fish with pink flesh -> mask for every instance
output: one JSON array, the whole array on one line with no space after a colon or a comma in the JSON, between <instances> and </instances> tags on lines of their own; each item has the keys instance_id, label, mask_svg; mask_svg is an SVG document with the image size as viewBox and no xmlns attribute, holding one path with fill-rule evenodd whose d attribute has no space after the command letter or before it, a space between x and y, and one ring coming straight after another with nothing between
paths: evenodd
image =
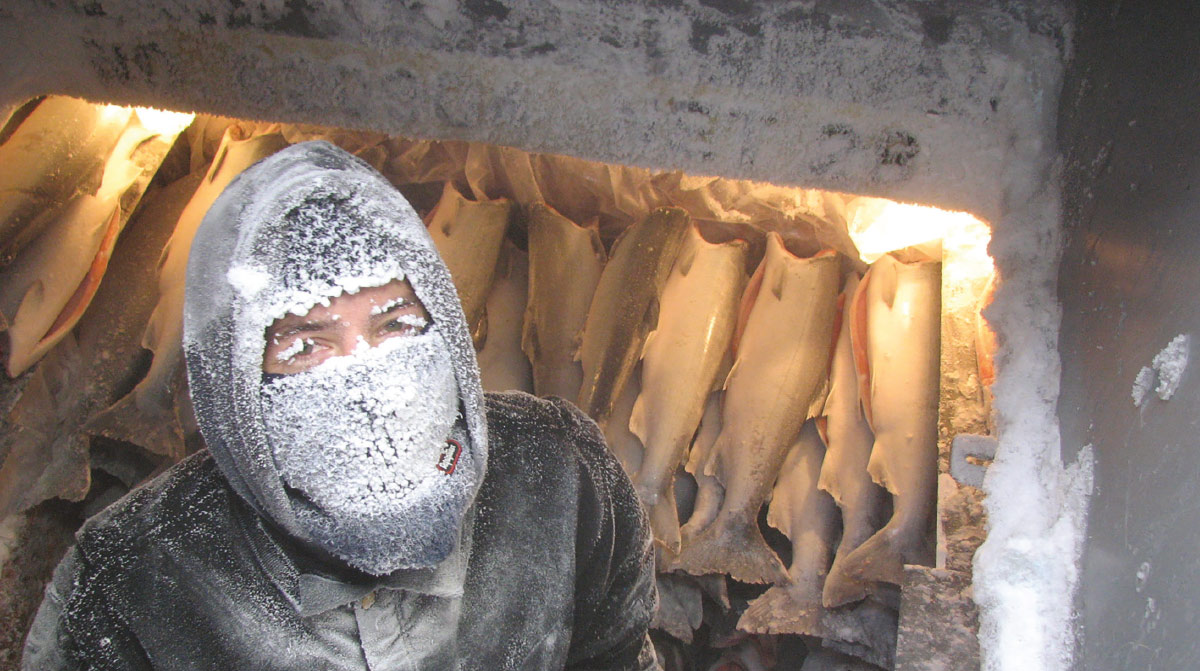
<instances>
[{"instance_id":1,"label":"fish with pink flesh","mask_svg":"<svg viewBox=\"0 0 1200 671\"><path fill-rule=\"evenodd\" d=\"M0 267L8 264L79 196L96 193L102 179L101 170L116 146L132 116L132 109L95 104L64 96L50 96L38 104L0 148Z\"/></svg>"},{"instance_id":2,"label":"fish with pink flesh","mask_svg":"<svg viewBox=\"0 0 1200 671\"><path fill-rule=\"evenodd\" d=\"M494 391L519 390L533 393L533 384L530 363L521 348L523 318L527 302L528 280L528 256L510 241L505 240L488 297L481 330L483 343L477 357L483 389Z\"/></svg>"},{"instance_id":3,"label":"fish with pink flesh","mask_svg":"<svg viewBox=\"0 0 1200 671\"><path fill-rule=\"evenodd\" d=\"M477 201L466 199L449 180L444 187L442 197L428 216L427 227L437 249L450 272L469 326L473 334L477 333L507 228L515 205L508 199Z\"/></svg>"},{"instance_id":4,"label":"fish with pink flesh","mask_svg":"<svg viewBox=\"0 0 1200 671\"><path fill-rule=\"evenodd\" d=\"M234 126L227 130L217 154L203 180L181 214L160 261L158 281L159 299L142 336L142 346L154 353L153 360L145 376L131 392L111 407L93 417L85 428L92 433L142 446L153 453L178 457L183 455L183 430L176 412L176 396L183 392L184 383L182 341L183 300L187 258L195 232L212 203L234 177L259 160L287 146L283 136L273 133L238 140L241 130Z\"/></svg>"},{"instance_id":5,"label":"fish with pink flesh","mask_svg":"<svg viewBox=\"0 0 1200 671\"><path fill-rule=\"evenodd\" d=\"M107 407L128 389L128 375L143 359L140 337L157 300L157 262L180 214L203 175L182 178L161 189L148 190L129 225L116 243L108 270L90 305L76 325L30 372L12 383L15 387L24 384L24 391L5 418L9 428L0 435L0 518L51 498L81 500L88 492L90 470L107 466L93 462L89 451L90 437L82 428L89 416ZM128 462L123 462L113 474L131 484Z\"/></svg>"},{"instance_id":6,"label":"fish with pink flesh","mask_svg":"<svg viewBox=\"0 0 1200 671\"><path fill-rule=\"evenodd\" d=\"M583 376L582 366L577 358L582 330L607 257L596 227L580 227L542 202L529 207L528 224L529 267L529 293L523 330L522 348L532 364L534 390L538 396L557 396L572 400L577 399Z\"/></svg>"},{"instance_id":7,"label":"fish with pink flesh","mask_svg":"<svg viewBox=\"0 0 1200 671\"><path fill-rule=\"evenodd\" d=\"M125 130L105 164L100 185L94 194L83 194L74 198L64 211L26 247L12 264L0 272L0 314L8 325L9 351L6 369L10 377L16 377L35 363L67 334L83 314L103 279L116 241L128 218L121 206L122 198L138 178L143 176L144 167L135 160L134 154L141 145L156 134L136 124L131 124Z\"/></svg>"},{"instance_id":8,"label":"fish with pink flesh","mask_svg":"<svg viewBox=\"0 0 1200 671\"><path fill-rule=\"evenodd\" d=\"M855 294L852 312L852 334L858 368L867 370L860 378L866 414L875 436L868 467L869 475L892 494L893 514L885 526L840 561L839 568L849 580L862 583L876 581L900 584L904 564L932 565L933 551L929 536L934 515L937 477L937 422L940 356L940 263L930 262L904 263L887 254L873 264Z\"/></svg>"},{"instance_id":9,"label":"fish with pink flesh","mask_svg":"<svg viewBox=\"0 0 1200 671\"><path fill-rule=\"evenodd\" d=\"M582 334L579 356L583 369L583 378L577 404L587 414L603 426L625 386L634 366L640 358L646 335L657 320L655 312L663 288L689 228L689 217L684 210L677 208L661 208L653 211L644 219L626 229L615 243L612 254L601 275Z\"/></svg>"},{"instance_id":10,"label":"fish with pink flesh","mask_svg":"<svg viewBox=\"0 0 1200 671\"><path fill-rule=\"evenodd\" d=\"M693 225L662 293L657 326L647 337L643 349L642 390L634 404L629 427L645 446L645 457L633 480L639 495L650 513L655 538L676 553L680 547L679 525L673 488L673 475L684 457L704 411L706 397L714 385L734 330L738 305L745 283L746 243L738 239L721 245L707 242Z\"/></svg>"},{"instance_id":11,"label":"fish with pink flesh","mask_svg":"<svg viewBox=\"0 0 1200 671\"><path fill-rule=\"evenodd\" d=\"M732 369L726 381L721 433L707 458L703 473L720 477L726 492L722 506L712 523L682 547L678 566L691 573L723 572L742 582L761 583L787 580L784 569L759 532L756 519L789 448L806 419L815 414L817 404L824 401L839 282L839 260L835 253L823 253L811 258L798 258L786 249L778 233L770 233L758 288L748 313Z\"/></svg>"},{"instance_id":12,"label":"fish with pink flesh","mask_svg":"<svg viewBox=\"0 0 1200 671\"><path fill-rule=\"evenodd\" d=\"M839 301L842 311L831 370L830 388L822 415L816 422L826 445L825 457L821 468L819 487L831 495L840 508L843 532L823 590L823 602L826 607L838 606L864 597L867 592L866 585L847 578L841 570L841 562L886 522L887 493L873 481L867 467L874 441L874 436L863 412L851 338L850 309L853 297L860 282L857 274L851 274L846 280Z\"/></svg>"}]
</instances>

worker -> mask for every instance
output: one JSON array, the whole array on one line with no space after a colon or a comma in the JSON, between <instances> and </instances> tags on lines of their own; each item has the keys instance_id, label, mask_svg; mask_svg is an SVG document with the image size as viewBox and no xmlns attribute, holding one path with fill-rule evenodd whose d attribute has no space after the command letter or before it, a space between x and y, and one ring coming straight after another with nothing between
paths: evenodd
<instances>
[{"instance_id":1,"label":"worker","mask_svg":"<svg viewBox=\"0 0 1200 671\"><path fill-rule=\"evenodd\" d=\"M384 178L362 161L323 141L291 146L251 167L233 181L208 212L191 248L185 297L184 342L189 388L206 447L87 521L50 584L25 644L24 669L243 669L292 671L370 669L658 669L647 631L656 605L652 553L645 512L594 423L568 402L515 392L483 395L470 334L451 278L415 210Z\"/></svg>"}]
</instances>

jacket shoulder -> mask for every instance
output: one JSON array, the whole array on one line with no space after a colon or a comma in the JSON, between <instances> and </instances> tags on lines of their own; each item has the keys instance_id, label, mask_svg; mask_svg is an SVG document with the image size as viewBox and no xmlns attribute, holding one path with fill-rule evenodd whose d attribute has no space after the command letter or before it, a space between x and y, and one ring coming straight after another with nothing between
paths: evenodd
<instances>
[{"instance_id":1,"label":"jacket shoulder","mask_svg":"<svg viewBox=\"0 0 1200 671\"><path fill-rule=\"evenodd\" d=\"M183 460L149 482L133 490L85 522L75 536L80 550L86 554L98 551L110 551L164 543L187 543L199 535L210 538L228 523L229 498L231 491L206 450Z\"/></svg>"},{"instance_id":2,"label":"jacket shoulder","mask_svg":"<svg viewBox=\"0 0 1200 671\"><path fill-rule=\"evenodd\" d=\"M486 404L489 441L489 464L493 460L522 459L534 456L544 459L554 455L591 462L607 460L607 450L600 428L572 403L557 397L541 398L521 391L487 392Z\"/></svg>"}]
</instances>

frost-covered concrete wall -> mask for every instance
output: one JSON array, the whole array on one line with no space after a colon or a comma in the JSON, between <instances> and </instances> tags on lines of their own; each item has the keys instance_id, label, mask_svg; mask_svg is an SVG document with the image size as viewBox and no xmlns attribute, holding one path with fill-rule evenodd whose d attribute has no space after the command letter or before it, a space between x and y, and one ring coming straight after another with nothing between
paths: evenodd
<instances>
[{"instance_id":1,"label":"frost-covered concrete wall","mask_svg":"<svg viewBox=\"0 0 1200 671\"><path fill-rule=\"evenodd\" d=\"M1002 176L1033 113L1043 95L1026 81L1054 70L1063 43L1061 7L1036 0L975 0L950 4L891 0L772 2L741 0L543 1L529 0L260 0L20 0L0 7L0 99L53 91L91 98L284 120L314 120L427 137L471 139L638 165L873 192L979 212L994 220L1002 206Z\"/></svg>"},{"instance_id":2,"label":"frost-covered concrete wall","mask_svg":"<svg viewBox=\"0 0 1200 671\"><path fill-rule=\"evenodd\" d=\"M1071 42L1067 10L1059 0L904 1L900 0L556 0L20 0L0 5L0 118L29 96L46 93L264 119L318 122L432 138L478 140L611 162L834 189L970 211L994 224L992 252L1004 279L991 312L1002 345L995 409L1001 449L988 477L991 535L976 569L987 668L1026 669L1028 661L1062 660L1072 553L1046 551L1037 540L1059 529L1063 485L1054 408L1058 387L1056 273L1058 257L1058 187L1054 171L1054 128L1063 60ZM1013 567L1037 567L1016 575L1026 581L1009 590Z\"/></svg>"},{"instance_id":3,"label":"frost-covered concrete wall","mask_svg":"<svg viewBox=\"0 0 1200 671\"><path fill-rule=\"evenodd\" d=\"M1060 413L1066 455L1090 443L1095 453L1095 492L1091 507L1080 594L1082 647L1078 669L1193 669L1200 654L1200 639L1195 634L1200 598L1200 400L1196 347L1200 327L1200 116L1200 5L1163 0L1132 4L1111 0L1081 9L1076 55L1064 90L1060 136L1067 161L1064 180L1066 245L1059 284L1064 310L1062 333L1063 380ZM1191 364L1180 365L1190 349Z\"/></svg>"}]
</instances>

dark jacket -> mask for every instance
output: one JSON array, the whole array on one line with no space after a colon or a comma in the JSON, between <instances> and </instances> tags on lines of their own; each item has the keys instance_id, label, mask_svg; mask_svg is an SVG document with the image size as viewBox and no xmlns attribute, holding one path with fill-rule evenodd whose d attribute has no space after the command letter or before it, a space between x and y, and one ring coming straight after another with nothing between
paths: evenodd
<instances>
[{"instance_id":1,"label":"dark jacket","mask_svg":"<svg viewBox=\"0 0 1200 671\"><path fill-rule=\"evenodd\" d=\"M490 452L486 476L474 505L464 572L442 566L436 573L413 571L372 583L369 576L339 581L343 604L386 584L396 585L421 608L458 607L457 629L435 655L413 669L657 669L646 633L655 605L653 565L645 516L630 483L607 449L596 426L569 403L511 393L488 395L486 407ZM88 521L77 536L77 545L59 567L27 641L25 667L32 669L275 669L292 671L369 668L361 658L342 657L320 634L318 620L304 615L304 590L294 552L285 550L279 536L231 487L206 451L185 461Z\"/></svg>"}]
</instances>

